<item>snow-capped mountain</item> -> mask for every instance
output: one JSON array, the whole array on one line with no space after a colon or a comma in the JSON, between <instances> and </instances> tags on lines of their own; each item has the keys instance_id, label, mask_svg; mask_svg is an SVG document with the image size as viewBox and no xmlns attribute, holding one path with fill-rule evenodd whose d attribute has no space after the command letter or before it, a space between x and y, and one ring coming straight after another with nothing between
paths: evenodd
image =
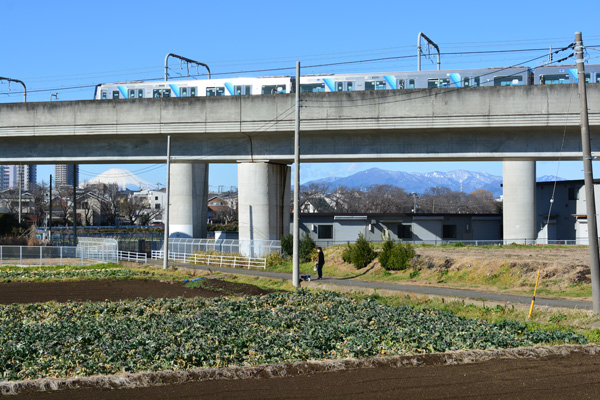
<instances>
[{"instance_id":1,"label":"snow-capped mountain","mask_svg":"<svg viewBox=\"0 0 600 400\"><path fill-rule=\"evenodd\" d=\"M106 171L89 180L84 182L81 186L84 186L90 184L102 183L109 184L117 184L120 190L127 189L136 191L142 189L154 189L156 185L153 185L125 169L114 168Z\"/></svg>"},{"instance_id":2,"label":"snow-capped mountain","mask_svg":"<svg viewBox=\"0 0 600 400\"><path fill-rule=\"evenodd\" d=\"M407 192L425 193L429 188L441 186L446 187L454 191L461 191L469 193L479 189L491 191L496 198L502 195L502 177L478 171L457 170L446 172L409 173L400 171L392 171L373 168L346 177L338 178L328 178L306 182L303 186L313 183L329 185L330 191L341 186L352 188L365 188L371 185L391 185L403 188Z\"/></svg>"}]
</instances>

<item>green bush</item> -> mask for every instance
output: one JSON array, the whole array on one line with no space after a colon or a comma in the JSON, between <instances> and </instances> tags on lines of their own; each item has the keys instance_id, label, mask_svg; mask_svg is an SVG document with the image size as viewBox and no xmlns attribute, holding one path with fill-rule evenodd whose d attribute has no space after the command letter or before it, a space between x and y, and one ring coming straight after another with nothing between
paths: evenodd
<instances>
[{"instance_id":1,"label":"green bush","mask_svg":"<svg viewBox=\"0 0 600 400\"><path fill-rule=\"evenodd\" d=\"M383 244L383 249L379 256L380 263L385 270L404 270L408 268L410 261L416 254L414 248L411 244L395 243L393 240L389 239Z\"/></svg>"},{"instance_id":2,"label":"green bush","mask_svg":"<svg viewBox=\"0 0 600 400\"><path fill-rule=\"evenodd\" d=\"M348 248L343 252L342 257L346 263L348 259L353 264L357 270L365 267L376 257L375 252L372 243L365 239L363 235L359 233L357 241L352 245L348 244Z\"/></svg>"},{"instance_id":3,"label":"green bush","mask_svg":"<svg viewBox=\"0 0 600 400\"><path fill-rule=\"evenodd\" d=\"M312 254L311 254L316 247L316 245L314 241L309 235L305 233L302 239L299 244L299 258L300 262L309 262L312 258Z\"/></svg>"},{"instance_id":4,"label":"green bush","mask_svg":"<svg viewBox=\"0 0 600 400\"><path fill-rule=\"evenodd\" d=\"M293 236L290 234L286 234L281 240L281 248L284 254L291 256L293 255Z\"/></svg>"}]
</instances>

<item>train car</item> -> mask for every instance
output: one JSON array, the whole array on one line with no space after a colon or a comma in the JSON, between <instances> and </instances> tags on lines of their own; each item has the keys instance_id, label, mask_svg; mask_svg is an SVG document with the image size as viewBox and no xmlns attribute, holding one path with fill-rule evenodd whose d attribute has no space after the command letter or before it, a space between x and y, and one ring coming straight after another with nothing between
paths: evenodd
<instances>
[{"instance_id":1,"label":"train car","mask_svg":"<svg viewBox=\"0 0 600 400\"><path fill-rule=\"evenodd\" d=\"M293 89L293 80L289 77L249 77L243 78L196 80L168 81L146 82L129 82L97 85L94 98L98 100L117 99L152 98L214 96L256 95L290 93Z\"/></svg>"},{"instance_id":2,"label":"train car","mask_svg":"<svg viewBox=\"0 0 600 400\"><path fill-rule=\"evenodd\" d=\"M534 84L538 85L561 84L574 84L578 83L578 74L576 65L557 65L555 66L543 66L535 68L534 73ZM600 65L596 64L585 65L585 73L586 83L600 83Z\"/></svg>"},{"instance_id":3,"label":"train car","mask_svg":"<svg viewBox=\"0 0 600 400\"><path fill-rule=\"evenodd\" d=\"M461 70L409 71L402 72L324 75L312 75L302 76L300 88L302 93L348 91L377 90L415 89L454 87L501 86L528 85L532 83L532 71L525 67L508 67L506 68L496 68Z\"/></svg>"}]
</instances>

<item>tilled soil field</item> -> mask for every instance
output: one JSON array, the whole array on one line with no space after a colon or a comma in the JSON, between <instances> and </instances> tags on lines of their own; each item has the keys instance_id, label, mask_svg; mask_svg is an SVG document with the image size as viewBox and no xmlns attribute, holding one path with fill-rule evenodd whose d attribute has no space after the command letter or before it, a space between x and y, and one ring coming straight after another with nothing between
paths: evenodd
<instances>
[{"instance_id":1,"label":"tilled soil field","mask_svg":"<svg viewBox=\"0 0 600 400\"><path fill-rule=\"evenodd\" d=\"M384 363L375 363L368 367L329 371L324 368L290 370L287 376L264 378L260 373L245 379L213 379L170 384L165 380L161 386L115 389L80 386L70 389L59 381L46 386L66 387L61 390L32 391L26 390L6 398L25 399L263 399L460 399L593 399L600 393L600 380L597 372L600 367L600 355L596 352L574 351L565 356L555 355L540 357L489 360L481 362L447 366L438 355L422 356L420 366L395 367ZM186 288L183 283L166 283L149 280L95 280L74 282L13 282L0 284L0 304L54 301L97 301L130 299L138 297L211 297L227 295L259 295L267 292L251 285L232 283L219 280L206 280L204 288Z\"/></svg>"}]
</instances>

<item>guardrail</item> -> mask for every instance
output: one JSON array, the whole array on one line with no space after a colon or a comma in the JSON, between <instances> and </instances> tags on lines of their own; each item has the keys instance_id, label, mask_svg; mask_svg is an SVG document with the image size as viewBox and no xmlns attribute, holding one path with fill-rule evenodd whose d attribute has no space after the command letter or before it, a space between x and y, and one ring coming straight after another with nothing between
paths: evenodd
<instances>
[{"instance_id":1,"label":"guardrail","mask_svg":"<svg viewBox=\"0 0 600 400\"><path fill-rule=\"evenodd\" d=\"M134 262L147 263L147 254L145 253L141 253L125 251L118 251L118 257L119 261L129 261Z\"/></svg>"},{"instance_id":2,"label":"guardrail","mask_svg":"<svg viewBox=\"0 0 600 400\"><path fill-rule=\"evenodd\" d=\"M169 260L186 263L200 264L210 266L241 268L261 268L266 269L266 258L259 258L238 256L216 255L191 254L185 253L178 253L169 251ZM164 259L164 251L152 251L151 258L154 259Z\"/></svg>"}]
</instances>

